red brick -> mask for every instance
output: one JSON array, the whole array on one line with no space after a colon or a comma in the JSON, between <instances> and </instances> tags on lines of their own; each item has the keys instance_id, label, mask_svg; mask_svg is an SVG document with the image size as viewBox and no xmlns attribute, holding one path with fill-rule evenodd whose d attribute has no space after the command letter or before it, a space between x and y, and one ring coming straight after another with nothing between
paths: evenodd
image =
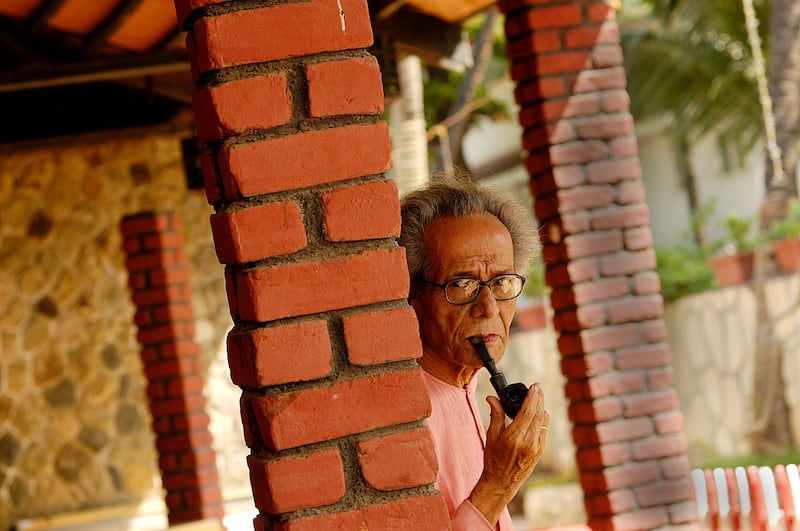
<instances>
[{"instance_id":1,"label":"red brick","mask_svg":"<svg viewBox=\"0 0 800 531\"><path fill-rule=\"evenodd\" d=\"M642 417L623 419L621 418L603 422L598 422L596 426L598 437L602 443L610 443L626 441L632 441L636 444L635 440L653 434L653 423L650 418Z\"/></svg>"},{"instance_id":2,"label":"red brick","mask_svg":"<svg viewBox=\"0 0 800 531\"><path fill-rule=\"evenodd\" d=\"M595 514L612 515L627 511L636 508L636 499L631 489L621 489L605 493L592 494L586 497L585 504L590 514Z\"/></svg>"},{"instance_id":3,"label":"red brick","mask_svg":"<svg viewBox=\"0 0 800 531\"><path fill-rule=\"evenodd\" d=\"M613 277L611 278L604 278L577 284L573 287L576 303L580 305L613 299L627 295L631 292L628 280L624 277Z\"/></svg>"},{"instance_id":4,"label":"red brick","mask_svg":"<svg viewBox=\"0 0 800 531\"><path fill-rule=\"evenodd\" d=\"M640 162L637 156L625 159L617 159L597 161L590 163L587 167L587 172L588 182L592 184L597 184L616 183L620 181L632 179L638 179L642 176L642 172Z\"/></svg>"},{"instance_id":5,"label":"red brick","mask_svg":"<svg viewBox=\"0 0 800 531\"><path fill-rule=\"evenodd\" d=\"M567 252L567 257L571 259L576 259L611 253L615 252L623 248L623 242L622 233L616 230L600 232L598 231L567 236L563 241Z\"/></svg>"},{"instance_id":6,"label":"red brick","mask_svg":"<svg viewBox=\"0 0 800 531\"><path fill-rule=\"evenodd\" d=\"M661 480L649 485L641 486L634 489L640 506L642 507L665 506L675 502L686 500L692 498L692 492L691 487L686 478L672 480Z\"/></svg>"},{"instance_id":7,"label":"red brick","mask_svg":"<svg viewBox=\"0 0 800 531\"><path fill-rule=\"evenodd\" d=\"M566 236L585 233L589 231L591 228L590 214L585 211L571 211L562 215L560 226L564 235Z\"/></svg>"},{"instance_id":8,"label":"red brick","mask_svg":"<svg viewBox=\"0 0 800 531\"><path fill-rule=\"evenodd\" d=\"M514 35L523 31L538 30L545 28L561 28L580 24L583 20L580 5L567 5L565 6L558 6L536 7L525 12L524 11L522 16L512 17L506 24L506 30L509 35Z\"/></svg>"},{"instance_id":9,"label":"red brick","mask_svg":"<svg viewBox=\"0 0 800 531\"><path fill-rule=\"evenodd\" d=\"M623 64L623 54L622 47L618 44L607 44L595 46L591 52L592 64L595 68L600 69L619 66Z\"/></svg>"},{"instance_id":10,"label":"red brick","mask_svg":"<svg viewBox=\"0 0 800 531\"><path fill-rule=\"evenodd\" d=\"M576 120L575 124L579 136L583 139L607 139L634 133L634 127L632 115L626 113L609 114L592 117L583 118Z\"/></svg>"},{"instance_id":11,"label":"red brick","mask_svg":"<svg viewBox=\"0 0 800 531\"><path fill-rule=\"evenodd\" d=\"M331 51L365 48L371 45L373 40L367 2L363 0L319 0L311 2L280 4L266 8L230 12L223 15L198 19L192 27L195 43L196 53L190 53L195 73L199 73L234 65L269 61Z\"/></svg>"},{"instance_id":12,"label":"red brick","mask_svg":"<svg viewBox=\"0 0 800 531\"><path fill-rule=\"evenodd\" d=\"M608 68L591 70L586 69L579 72L573 86L573 90L575 94L595 93L601 91L617 89L624 89L627 84L626 72L622 66L616 66Z\"/></svg>"},{"instance_id":13,"label":"red brick","mask_svg":"<svg viewBox=\"0 0 800 531\"><path fill-rule=\"evenodd\" d=\"M609 22L596 26L586 26L569 29L565 31L565 44L567 48L591 48L597 45L608 44L616 44L620 42L620 34L618 25L613 22Z\"/></svg>"},{"instance_id":14,"label":"red brick","mask_svg":"<svg viewBox=\"0 0 800 531\"><path fill-rule=\"evenodd\" d=\"M128 237L134 235L157 233L173 226L174 220L170 214L162 213L146 213L124 218L121 224L121 231L124 237Z\"/></svg>"},{"instance_id":15,"label":"red brick","mask_svg":"<svg viewBox=\"0 0 800 531\"><path fill-rule=\"evenodd\" d=\"M185 357L180 358L174 358L169 360L145 365L144 370L147 377L150 381L167 378L179 377L192 374L199 374L198 370L198 360Z\"/></svg>"},{"instance_id":16,"label":"red brick","mask_svg":"<svg viewBox=\"0 0 800 531\"><path fill-rule=\"evenodd\" d=\"M583 116L589 116L594 115L600 112L600 100L598 94L592 93L592 94L573 95L566 99L552 99L542 102L540 112L543 121L547 122ZM589 150L590 146L594 149L601 148L604 155L606 151L605 144L598 142L586 143L577 149ZM520 124L527 125L523 123L523 113L520 113ZM593 160L601 156L594 154L589 160ZM585 161L575 161L580 163Z\"/></svg>"},{"instance_id":17,"label":"red brick","mask_svg":"<svg viewBox=\"0 0 800 531\"><path fill-rule=\"evenodd\" d=\"M618 186L617 201L620 204L626 204L644 202L646 198L645 188L643 182L639 179L621 181Z\"/></svg>"},{"instance_id":18,"label":"red brick","mask_svg":"<svg viewBox=\"0 0 800 531\"><path fill-rule=\"evenodd\" d=\"M671 349L667 343L653 343L651 344L643 344L621 349L617 353L617 367L621 370L631 370L645 368L661 367L670 365L672 361Z\"/></svg>"},{"instance_id":19,"label":"red brick","mask_svg":"<svg viewBox=\"0 0 800 531\"><path fill-rule=\"evenodd\" d=\"M602 92L602 110L606 113L625 113L629 112L630 106L630 96L626 90L618 89L612 89ZM622 153L618 153L612 146L612 154L615 156L633 156L637 154L636 149L632 152L626 150ZM624 138L628 142L633 141L635 146L636 136L632 133Z\"/></svg>"},{"instance_id":20,"label":"red brick","mask_svg":"<svg viewBox=\"0 0 800 531\"><path fill-rule=\"evenodd\" d=\"M145 251L160 251L166 249L171 249L182 248L184 245L184 240L181 234L176 232L163 231L152 235L145 235L143 238L143 247Z\"/></svg>"},{"instance_id":21,"label":"red brick","mask_svg":"<svg viewBox=\"0 0 800 531\"><path fill-rule=\"evenodd\" d=\"M625 248L631 251L639 251L653 246L653 233L648 226L643 227L634 227L625 231Z\"/></svg>"},{"instance_id":22,"label":"red brick","mask_svg":"<svg viewBox=\"0 0 800 531\"><path fill-rule=\"evenodd\" d=\"M430 401L419 368L374 376L335 384L330 387L291 392L275 396L250 397L251 405L265 444L273 451L300 446L393 425L418 420L430 414Z\"/></svg>"},{"instance_id":23,"label":"red brick","mask_svg":"<svg viewBox=\"0 0 800 531\"><path fill-rule=\"evenodd\" d=\"M203 377L197 374L188 374L181 377L167 380L167 396L178 397L188 395L200 394L203 390L205 386L205 382Z\"/></svg>"},{"instance_id":24,"label":"red brick","mask_svg":"<svg viewBox=\"0 0 800 531\"><path fill-rule=\"evenodd\" d=\"M697 507L694 498L690 495L689 500L684 502L670 505L669 508L670 521L673 525L670 528L677 531L681 531L681 527L685 528L684 531L696 530L698 518ZM681 526L677 524L686 524L685 526Z\"/></svg>"},{"instance_id":25,"label":"red brick","mask_svg":"<svg viewBox=\"0 0 800 531\"><path fill-rule=\"evenodd\" d=\"M187 303L179 302L177 303L164 305L153 308L153 314L155 322L164 323L174 321L180 321L185 320L194 321L194 311L191 305Z\"/></svg>"},{"instance_id":26,"label":"red brick","mask_svg":"<svg viewBox=\"0 0 800 531\"><path fill-rule=\"evenodd\" d=\"M605 477L609 490L631 487L652 482L660 478L660 468L657 461L648 461L639 463L627 463L619 466L606 469L603 473Z\"/></svg>"},{"instance_id":27,"label":"red brick","mask_svg":"<svg viewBox=\"0 0 800 531\"><path fill-rule=\"evenodd\" d=\"M594 23L603 23L607 21L614 21L616 17L615 8L607 2L593 2L588 5L588 21Z\"/></svg>"},{"instance_id":28,"label":"red brick","mask_svg":"<svg viewBox=\"0 0 800 531\"><path fill-rule=\"evenodd\" d=\"M451 529L447 507L442 496L437 494L404 498L367 506L356 510L305 517L274 525L275 531L316 531L324 529L382 529L386 530L403 529L447 530Z\"/></svg>"},{"instance_id":29,"label":"red brick","mask_svg":"<svg viewBox=\"0 0 800 531\"><path fill-rule=\"evenodd\" d=\"M669 519L666 507L657 507L649 509L637 509L632 512L620 513L613 516L612 520L614 531L639 531L645 529L656 529L661 527L668 523Z\"/></svg>"},{"instance_id":30,"label":"red brick","mask_svg":"<svg viewBox=\"0 0 800 531\"><path fill-rule=\"evenodd\" d=\"M216 466L216 454L213 448L208 447L204 449L195 449L194 451L186 453L181 453L178 457L178 463L181 468L188 469L208 467Z\"/></svg>"},{"instance_id":31,"label":"red brick","mask_svg":"<svg viewBox=\"0 0 800 531\"><path fill-rule=\"evenodd\" d=\"M157 400L151 398L150 405L151 412L154 418L166 416L172 416L178 414L182 414L188 411L202 410L206 404L205 396L199 395L193 396L187 396L179 399Z\"/></svg>"},{"instance_id":32,"label":"red brick","mask_svg":"<svg viewBox=\"0 0 800 531\"><path fill-rule=\"evenodd\" d=\"M560 212L568 212L574 210L582 210L599 208L609 204L614 200L614 191L612 187L607 185L593 186L587 185L569 189L561 190L557 193L558 207Z\"/></svg>"},{"instance_id":33,"label":"red brick","mask_svg":"<svg viewBox=\"0 0 800 531\"><path fill-rule=\"evenodd\" d=\"M187 260L183 251L168 251L166 252L155 252L130 256L125 263L126 267L130 272L145 271L177 264L185 264Z\"/></svg>"},{"instance_id":34,"label":"red brick","mask_svg":"<svg viewBox=\"0 0 800 531\"><path fill-rule=\"evenodd\" d=\"M248 387L263 387L301 381L313 380L327 376L332 370L332 352L326 320L315 320L299 323L294 323L278 326L258 328L250 330L232 330L228 336L228 357L232 380L236 385Z\"/></svg>"},{"instance_id":35,"label":"red brick","mask_svg":"<svg viewBox=\"0 0 800 531\"><path fill-rule=\"evenodd\" d=\"M170 436L159 436L156 440L156 449L161 453L187 451L197 448L209 447L212 441L211 433L206 430L200 430L202 431L186 432ZM201 475L205 472L198 470L194 470L186 473ZM172 485L178 487L187 485ZM165 484L166 489L171 487Z\"/></svg>"},{"instance_id":36,"label":"red brick","mask_svg":"<svg viewBox=\"0 0 800 531\"><path fill-rule=\"evenodd\" d=\"M624 158L638 156L638 142L635 135L628 136L616 138L611 140L610 143L611 154L612 158Z\"/></svg>"},{"instance_id":37,"label":"red brick","mask_svg":"<svg viewBox=\"0 0 800 531\"><path fill-rule=\"evenodd\" d=\"M151 307L145 307L137 311L134 316L134 322L139 328L154 324L154 321Z\"/></svg>"},{"instance_id":38,"label":"red brick","mask_svg":"<svg viewBox=\"0 0 800 531\"><path fill-rule=\"evenodd\" d=\"M671 434L666 434L639 441L632 442L632 451L633 457L637 460L658 459L656 458L670 457L685 454L687 447L686 441L682 433L675 433Z\"/></svg>"},{"instance_id":39,"label":"red brick","mask_svg":"<svg viewBox=\"0 0 800 531\"><path fill-rule=\"evenodd\" d=\"M220 504L222 503L222 498L220 490L215 485L210 487L202 487L189 491L185 493L185 499L188 507L196 507Z\"/></svg>"},{"instance_id":40,"label":"red brick","mask_svg":"<svg viewBox=\"0 0 800 531\"><path fill-rule=\"evenodd\" d=\"M173 427L176 432L189 432L199 430L206 431L210 423L210 417L204 412L194 412L186 415L175 416L172 421Z\"/></svg>"},{"instance_id":41,"label":"red brick","mask_svg":"<svg viewBox=\"0 0 800 531\"><path fill-rule=\"evenodd\" d=\"M167 342L181 338L191 339L194 335L194 323L190 322L173 322L168 324L154 326L145 328L141 328L137 334L137 339L139 343L143 344Z\"/></svg>"},{"instance_id":42,"label":"red brick","mask_svg":"<svg viewBox=\"0 0 800 531\"><path fill-rule=\"evenodd\" d=\"M201 143L207 143L220 138L243 133L252 130L267 129L288 123L292 117L292 99L288 89L288 81L284 72L233 81L203 89L195 93L193 103L198 138Z\"/></svg>"},{"instance_id":43,"label":"red brick","mask_svg":"<svg viewBox=\"0 0 800 531\"><path fill-rule=\"evenodd\" d=\"M210 152L203 152L200 156L200 164L203 176L205 190L208 203L214 205L221 202L225 196L215 163L215 158Z\"/></svg>"},{"instance_id":44,"label":"red brick","mask_svg":"<svg viewBox=\"0 0 800 531\"><path fill-rule=\"evenodd\" d=\"M378 490L387 491L413 487L433 483L436 479L438 464L434 448L427 428L376 438L358 442L358 456L361 469L367 483Z\"/></svg>"},{"instance_id":45,"label":"red brick","mask_svg":"<svg viewBox=\"0 0 800 531\"><path fill-rule=\"evenodd\" d=\"M614 359L612 354L608 352L595 352L581 356L574 356L563 358L561 362L562 371L567 378L583 378L595 376L614 370Z\"/></svg>"},{"instance_id":46,"label":"red brick","mask_svg":"<svg viewBox=\"0 0 800 531\"><path fill-rule=\"evenodd\" d=\"M362 176L386 172L391 164L389 134L385 121L368 125L355 125L307 132L279 138L231 146L222 150L219 156L220 169L227 197L258 195L335 182Z\"/></svg>"},{"instance_id":47,"label":"red brick","mask_svg":"<svg viewBox=\"0 0 800 531\"><path fill-rule=\"evenodd\" d=\"M678 397L675 391L671 389L659 392L650 392L622 397L622 401L626 417L631 417L649 415L665 411L670 411L679 407Z\"/></svg>"},{"instance_id":48,"label":"red brick","mask_svg":"<svg viewBox=\"0 0 800 531\"><path fill-rule=\"evenodd\" d=\"M660 278L657 272L653 271L646 271L635 274L633 279L634 285L634 292L638 294L660 294L661 289ZM651 339L647 339L646 342L654 341Z\"/></svg>"},{"instance_id":49,"label":"red brick","mask_svg":"<svg viewBox=\"0 0 800 531\"><path fill-rule=\"evenodd\" d=\"M251 474L255 504L259 510L273 514L277 514L335 503L344 496L346 489L343 464L339 450L334 448L310 453L299 457L290 457L262 462L251 454L247 459Z\"/></svg>"},{"instance_id":50,"label":"red brick","mask_svg":"<svg viewBox=\"0 0 800 531\"><path fill-rule=\"evenodd\" d=\"M604 276L629 275L644 271L656 270L656 257L653 248L639 251L621 251L615 254L600 257L601 270Z\"/></svg>"},{"instance_id":51,"label":"red brick","mask_svg":"<svg viewBox=\"0 0 800 531\"><path fill-rule=\"evenodd\" d=\"M555 30L546 30L533 33L525 33L518 37L508 41L506 47L506 54L511 59L521 59L533 55L548 52L558 51L562 49L560 33Z\"/></svg>"},{"instance_id":52,"label":"red brick","mask_svg":"<svg viewBox=\"0 0 800 531\"><path fill-rule=\"evenodd\" d=\"M574 284L598 278L598 271L595 258L589 258L571 261L566 264L548 268L546 275L548 285L555 286Z\"/></svg>"},{"instance_id":53,"label":"red brick","mask_svg":"<svg viewBox=\"0 0 800 531\"><path fill-rule=\"evenodd\" d=\"M576 461L581 469L587 469L608 468L623 464L629 460L628 444L626 443L606 444L592 447L580 448L576 453Z\"/></svg>"},{"instance_id":54,"label":"red brick","mask_svg":"<svg viewBox=\"0 0 800 531\"><path fill-rule=\"evenodd\" d=\"M350 241L397 237L400 233L400 205L397 187L393 180L367 182L366 183L337 189L322 195L322 210L324 217L324 227L326 238L330 241Z\"/></svg>"},{"instance_id":55,"label":"red brick","mask_svg":"<svg viewBox=\"0 0 800 531\"><path fill-rule=\"evenodd\" d=\"M589 397L594 398L640 392L645 389L645 376L642 372L630 371L632 372L608 373L600 374L589 379L588 384Z\"/></svg>"},{"instance_id":56,"label":"red brick","mask_svg":"<svg viewBox=\"0 0 800 531\"><path fill-rule=\"evenodd\" d=\"M541 100L562 97L567 95L567 90L563 80L558 77L537 77L518 84L515 90L515 98L520 107L529 102L535 106L539 106Z\"/></svg>"},{"instance_id":57,"label":"red brick","mask_svg":"<svg viewBox=\"0 0 800 531\"><path fill-rule=\"evenodd\" d=\"M678 410L675 410L670 412L666 412L659 414L655 417L656 427L656 432L660 434L670 434L677 433L682 435L682 433L684 426L684 421L682 413Z\"/></svg>"},{"instance_id":58,"label":"red brick","mask_svg":"<svg viewBox=\"0 0 800 531\"><path fill-rule=\"evenodd\" d=\"M141 239L138 237L126 237L123 242L122 248L126 255L137 254L142 251L141 244Z\"/></svg>"},{"instance_id":59,"label":"red brick","mask_svg":"<svg viewBox=\"0 0 800 531\"><path fill-rule=\"evenodd\" d=\"M191 279L191 274L189 268L184 264L178 264L178 265L150 271L147 275L149 279L149 285L153 287L160 287L173 284L188 284Z\"/></svg>"},{"instance_id":60,"label":"red brick","mask_svg":"<svg viewBox=\"0 0 800 531\"><path fill-rule=\"evenodd\" d=\"M608 303L608 310L609 320L611 324L616 324L640 321L663 317L664 313L664 306L662 297L659 295L629 296L622 300L612 301Z\"/></svg>"},{"instance_id":61,"label":"red brick","mask_svg":"<svg viewBox=\"0 0 800 531\"><path fill-rule=\"evenodd\" d=\"M222 210L212 215L210 221L218 259L222 264L239 264L279 255L295 252L306 247L307 241L303 218L299 205L293 201L270 203L234 210Z\"/></svg>"},{"instance_id":62,"label":"red brick","mask_svg":"<svg viewBox=\"0 0 800 531\"><path fill-rule=\"evenodd\" d=\"M649 209L645 203L639 203L637 204L621 206L615 204L611 204L604 208L598 209L591 212L591 225L594 230L607 230L617 228L639 227L648 224L650 220Z\"/></svg>"},{"instance_id":63,"label":"red brick","mask_svg":"<svg viewBox=\"0 0 800 531\"><path fill-rule=\"evenodd\" d=\"M665 478L672 479L682 477L689 477L691 473L690 471L691 465L689 458L686 454L664 458L660 460L663 474Z\"/></svg>"},{"instance_id":64,"label":"red brick","mask_svg":"<svg viewBox=\"0 0 800 531\"><path fill-rule=\"evenodd\" d=\"M663 319L656 319L658 320L649 321L641 323L642 343L652 343L664 341L667 339L667 330L666 325Z\"/></svg>"},{"instance_id":65,"label":"red brick","mask_svg":"<svg viewBox=\"0 0 800 531\"><path fill-rule=\"evenodd\" d=\"M344 335L348 354L348 360L355 365L371 365L393 361L419 358L422 354L422 347L419 335L419 325L414 310L408 307L384 311L355 314L343 318Z\"/></svg>"},{"instance_id":66,"label":"red brick","mask_svg":"<svg viewBox=\"0 0 800 531\"><path fill-rule=\"evenodd\" d=\"M599 304L581 306L574 311L566 311L560 312L555 316L554 323L557 330L565 332L578 332L582 330L607 324L607 319L604 305Z\"/></svg>"},{"instance_id":67,"label":"red brick","mask_svg":"<svg viewBox=\"0 0 800 531\"><path fill-rule=\"evenodd\" d=\"M674 378L674 372L671 366L649 370L648 372L647 385L651 390L667 388L674 386L675 381Z\"/></svg>"},{"instance_id":68,"label":"red brick","mask_svg":"<svg viewBox=\"0 0 800 531\"><path fill-rule=\"evenodd\" d=\"M357 57L338 61L331 61L311 64L306 67L308 86L309 112L311 117L321 117L346 114L380 114L384 108L384 97L382 80L379 66L375 57ZM314 26L316 32L316 22Z\"/></svg>"},{"instance_id":69,"label":"red brick","mask_svg":"<svg viewBox=\"0 0 800 531\"><path fill-rule=\"evenodd\" d=\"M223 2L227 0L175 0L175 3L179 26L182 27L187 16L194 10L203 7Z\"/></svg>"},{"instance_id":70,"label":"red brick","mask_svg":"<svg viewBox=\"0 0 800 531\"><path fill-rule=\"evenodd\" d=\"M573 402L569 407L569 411L570 419L576 424L582 424L609 421L621 417L623 413L623 409L622 405L617 397L606 397L591 401L583 401Z\"/></svg>"},{"instance_id":71,"label":"red brick","mask_svg":"<svg viewBox=\"0 0 800 531\"><path fill-rule=\"evenodd\" d=\"M605 350L631 346L638 343L638 326L631 324L622 324L583 331L581 334L581 338L586 351Z\"/></svg>"},{"instance_id":72,"label":"red brick","mask_svg":"<svg viewBox=\"0 0 800 531\"><path fill-rule=\"evenodd\" d=\"M240 272L236 278L238 311L241 318L246 321L264 321L364 305L408 297L409 282L404 248L393 248L368 251L323 262L308 262L280 265L262 269Z\"/></svg>"},{"instance_id":73,"label":"red brick","mask_svg":"<svg viewBox=\"0 0 800 531\"><path fill-rule=\"evenodd\" d=\"M562 51L542 54L536 56L528 59L516 61L512 64L510 71L511 77L514 81L522 82L535 77L555 75L576 72L580 72L585 68L589 66L589 54L584 51Z\"/></svg>"}]
</instances>

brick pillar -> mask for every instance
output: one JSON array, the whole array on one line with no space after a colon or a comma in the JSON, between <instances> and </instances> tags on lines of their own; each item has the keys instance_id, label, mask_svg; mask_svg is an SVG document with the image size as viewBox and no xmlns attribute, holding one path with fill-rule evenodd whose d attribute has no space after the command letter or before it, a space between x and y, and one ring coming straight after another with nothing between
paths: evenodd
<instances>
[{"instance_id":1,"label":"brick pillar","mask_svg":"<svg viewBox=\"0 0 800 531\"><path fill-rule=\"evenodd\" d=\"M432 487L437 468L434 452L421 420L430 413L430 405L416 358L422 354L414 312L405 301L409 287L404 251L395 244L400 228L397 188L383 173L391 166L388 127L378 118L384 107L381 78L377 61L363 50L373 42L366 0L323 0L254 4L249 1L175 0L179 21L184 29L197 88L194 104L198 136L204 147L204 174L209 201L215 208L211 223L217 254L226 271L229 305L235 325L227 341L232 381L243 389L241 407L254 500L260 513L254 522L256 529L420 528L441 529L450 525L444 500Z\"/></svg>"},{"instance_id":2,"label":"brick pillar","mask_svg":"<svg viewBox=\"0 0 800 531\"><path fill-rule=\"evenodd\" d=\"M222 519L223 511L211 434L208 430L209 418L205 411L204 381L198 346L194 340L194 315L190 302L189 270L178 217L172 212L148 212L124 218L121 225L132 299L137 309L135 320L139 330L137 337L142 347L141 355L148 384L147 390L152 418L169 521L171 525L210 518Z\"/></svg>"},{"instance_id":3,"label":"brick pillar","mask_svg":"<svg viewBox=\"0 0 800 531\"><path fill-rule=\"evenodd\" d=\"M579 468L590 525L594 530L650 529L691 524L696 520L683 427L663 317L663 306L644 190L619 43L619 31L612 8L603 1L525 0L501 0L500 7L506 15L507 46L520 112L536 214L544 227L544 256L562 359Z\"/></svg>"}]
</instances>

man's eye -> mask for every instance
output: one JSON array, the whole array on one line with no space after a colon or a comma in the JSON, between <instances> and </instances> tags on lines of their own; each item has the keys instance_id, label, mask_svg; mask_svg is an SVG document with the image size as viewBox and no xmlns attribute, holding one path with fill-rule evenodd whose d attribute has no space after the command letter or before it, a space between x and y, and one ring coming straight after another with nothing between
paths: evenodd
<instances>
[{"instance_id":1,"label":"man's eye","mask_svg":"<svg viewBox=\"0 0 800 531\"><path fill-rule=\"evenodd\" d=\"M469 290L474 288L475 281L472 279L456 279L449 282L450 286L454 289Z\"/></svg>"}]
</instances>

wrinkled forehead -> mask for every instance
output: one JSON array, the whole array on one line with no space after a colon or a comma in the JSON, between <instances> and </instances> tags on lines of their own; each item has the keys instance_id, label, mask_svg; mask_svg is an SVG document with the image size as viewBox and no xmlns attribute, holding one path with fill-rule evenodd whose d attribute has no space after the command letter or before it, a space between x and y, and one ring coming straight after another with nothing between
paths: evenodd
<instances>
[{"instance_id":1,"label":"wrinkled forehead","mask_svg":"<svg viewBox=\"0 0 800 531\"><path fill-rule=\"evenodd\" d=\"M483 272L497 273L502 272L513 272L514 259L513 252L513 243L508 229L492 214L477 214L460 217L438 217L430 224L425 235L425 248L428 265L428 273L451 276L462 273L473 275Z\"/></svg>"}]
</instances>

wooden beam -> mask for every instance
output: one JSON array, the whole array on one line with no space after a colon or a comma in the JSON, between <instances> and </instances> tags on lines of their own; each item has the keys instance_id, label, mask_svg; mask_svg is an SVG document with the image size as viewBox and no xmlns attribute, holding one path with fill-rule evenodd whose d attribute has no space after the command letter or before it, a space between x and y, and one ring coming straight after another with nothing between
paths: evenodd
<instances>
[{"instance_id":1,"label":"wooden beam","mask_svg":"<svg viewBox=\"0 0 800 531\"><path fill-rule=\"evenodd\" d=\"M103 47L107 42L109 38L136 10L142 4L144 0L124 0L118 3L112 11L102 20L86 38L86 48L89 53L96 51Z\"/></svg>"},{"instance_id":2,"label":"wooden beam","mask_svg":"<svg viewBox=\"0 0 800 531\"><path fill-rule=\"evenodd\" d=\"M68 0L47 0L40 5L31 15L28 20L28 28L30 32L35 33L43 31L48 25L53 16L56 14L67 1Z\"/></svg>"},{"instance_id":3,"label":"wooden beam","mask_svg":"<svg viewBox=\"0 0 800 531\"><path fill-rule=\"evenodd\" d=\"M79 62L34 65L0 71L0 93L47 87L103 81L119 80L185 71L189 70L188 55L183 49L174 51L146 54L124 55L87 60Z\"/></svg>"}]
</instances>

